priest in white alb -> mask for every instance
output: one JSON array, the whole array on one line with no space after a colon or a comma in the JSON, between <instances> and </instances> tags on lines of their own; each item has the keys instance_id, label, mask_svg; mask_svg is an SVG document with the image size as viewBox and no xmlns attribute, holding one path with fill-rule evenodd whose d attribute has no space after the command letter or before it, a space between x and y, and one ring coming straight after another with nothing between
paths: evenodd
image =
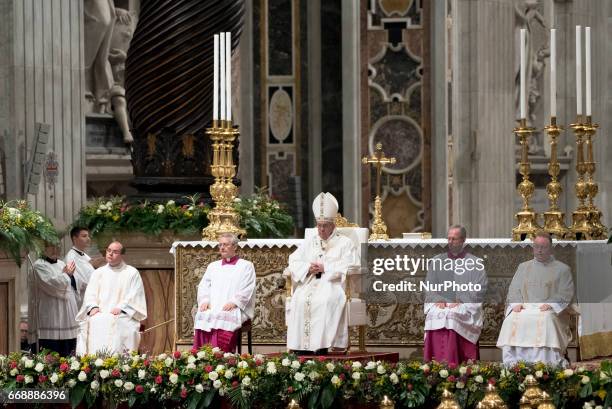
<instances>
[{"instance_id":1,"label":"priest in white alb","mask_svg":"<svg viewBox=\"0 0 612 409\"><path fill-rule=\"evenodd\" d=\"M106 250L106 265L95 270L92 275L86 290L81 308L76 318L78 322L83 322L82 330L77 341L77 355L103 352L114 353L120 353L137 350L140 342L140 321L146 319L147 315L144 287L138 270L123 261L124 248L122 244L116 241L109 244Z\"/></svg>"},{"instance_id":2,"label":"priest in white alb","mask_svg":"<svg viewBox=\"0 0 612 409\"><path fill-rule=\"evenodd\" d=\"M194 338L193 347L198 349L204 345L218 347L225 352L235 352L238 339L239 330L244 323L254 318L255 302L256 275L253 263L237 256L238 242L238 237L231 233L224 233L219 236L218 244L221 259L209 264L198 286L197 293L198 310L194 318Z\"/></svg>"},{"instance_id":3,"label":"priest in white alb","mask_svg":"<svg viewBox=\"0 0 612 409\"><path fill-rule=\"evenodd\" d=\"M317 234L305 240L289 258L289 264L284 274L291 277L293 293L287 307L287 347L294 352L324 354L331 348L345 350L348 346L348 325L345 305L346 299L344 288L347 271L351 265L359 264L353 242L348 238L338 233L334 221L338 211L338 203L331 193L321 193L315 199L312 207L317 224Z\"/></svg>"},{"instance_id":4,"label":"priest in white alb","mask_svg":"<svg viewBox=\"0 0 612 409\"><path fill-rule=\"evenodd\" d=\"M534 259L521 263L518 267L509 289L506 315L496 346L502 349L504 365L512 365L520 361L529 362L541 362L552 365L567 365L567 361L564 357L571 338L569 324L571 304L574 296L574 287L570 267L552 257L552 242L548 233L539 232L533 240Z\"/></svg>"},{"instance_id":5,"label":"priest in white alb","mask_svg":"<svg viewBox=\"0 0 612 409\"><path fill-rule=\"evenodd\" d=\"M75 266L72 262L66 265L62 260L58 260L58 248L56 244L46 243L44 256L33 263L33 272L29 285L30 290L29 317L30 344L38 341L39 350L46 349L58 352L62 356L67 356L75 352L76 340L78 332L78 325L74 318L78 310L77 301L77 289L74 276Z\"/></svg>"},{"instance_id":6,"label":"priest in white alb","mask_svg":"<svg viewBox=\"0 0 612 409\"><path fill-rule=\"evenodd\" d=\"M428 259L428 270L426 280L429 285L449 283L463 286L467 285L468 291L427 291L424 309L426 315L425 324L424 357L425 362L433 360L457 365L462 362L479 359L479 347L478 342L483 324L483 315L482 302L487 289L487 277L483 260L466 251L464 247L467 233L465 228L460 225L453 225L448 230L448 252L436 256L432 259Z\"/></svg>"}]
</instances>

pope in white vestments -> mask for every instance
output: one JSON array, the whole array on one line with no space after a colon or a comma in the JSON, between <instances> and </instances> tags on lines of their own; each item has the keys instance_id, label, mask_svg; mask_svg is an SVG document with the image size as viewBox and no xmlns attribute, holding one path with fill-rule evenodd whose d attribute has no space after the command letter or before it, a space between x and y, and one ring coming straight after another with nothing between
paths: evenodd
<instances>
[{"instance_id":1,"label":"pope in white vestments","mask_svg":"<svg viewBox=\"0 0 612 409\"><path fill-rule=\"evenodd\" d=\"M338 209L338 203L331 193L322 193L314 200L313 209L317 223L318 234L305 240L289 258L289 264L284 274L291 276L293 293L287 307L287 347L293 351L311 351L317 353L326 353L329 348L344 349L348 347L348 330L346 310L346 298L344 290L345 280L348 268L358 263L353 242L349 238L342 236L336 231L334 222Z\"/></svg>"},{"instance_id":2,"label":"pope in white vestments","mask_svg":"<svg viewBox=\"0 0 612 409\"><path fill-rule=\"evenodd\" d=\"M194 340L193 347L198 349L204 345L209 345L220 348L225 352L234 352L237 345L239 330L245 322L254 318L255 308L255 299L256 277L254 266L250 261L242 259L236 254L238 239L234 234L226 233L219 236L219 249L222 259L209 264L198 286L197 293L198 311L194 318Z\"/></svg>"},{"instance_id":3,"label":"pope in white vestments","mask_svg":"<svg viewBox=\"0 0 612 409\"><path fill-rule=\"evenodd\" d=\"M506 315L496 346L502 349L504 365L512 365L520 361L531 362L542 362L553 365L568 365L564 356L571 337L569 322L569 310L574 294L573 280L569 267L552 256L552 244L548 234L540 234L535 237L533 246L534 259L520 264L510 285Z\"/></svg>"},{"instance_id":4,"label":"pope in white vestments","mask_svg":"<svg viewBox=\"0 0 612 409\"><path fill-rule=\"evenodd\" d=\"M83 322L82 330L77 341L77 355L103 352L114 353L120 353L137 350L140 342L140 321L147 318L147 311L144 288L139 272L133 267L124 263L122 255L124 252L122 244L118 242L112 242L106 250L106 259L108 264L95 270L86 289L81 309L76 317L78 322Z\"/></svg>"}]
</instances>

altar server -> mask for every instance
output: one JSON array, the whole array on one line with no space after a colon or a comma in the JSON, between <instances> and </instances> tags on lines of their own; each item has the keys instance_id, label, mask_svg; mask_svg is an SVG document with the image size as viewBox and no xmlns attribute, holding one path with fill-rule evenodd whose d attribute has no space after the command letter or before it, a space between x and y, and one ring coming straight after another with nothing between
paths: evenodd
<instances>
[{"instance_id":1,"label":"altar server","mask_svg":"<svg viewBox=\"0 0 612 409\"><path fill-rule=\"evenodd\" d=\"M67 253L65 257L66 264L74 261L76 268L74 275L76 282L79 296L78 303L80 308L85 292L88 283L95 268L92 263L92 259L86 252L90 245L91 241L88 229L76 226L70 230L70 235L73 245L71 249ZM100 266L99 261L96 265ZM100 260L94 260L95 262Z\"/></svg>"}]
</instances>

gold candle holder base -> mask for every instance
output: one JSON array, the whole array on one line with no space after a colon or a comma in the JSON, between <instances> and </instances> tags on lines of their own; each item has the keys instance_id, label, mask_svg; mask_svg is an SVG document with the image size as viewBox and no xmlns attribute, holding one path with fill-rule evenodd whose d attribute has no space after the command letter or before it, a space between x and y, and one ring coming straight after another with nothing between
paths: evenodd
<instances>
[{"instance_id":1,"label":"gold candle holder base","mask_svg":"<svg viewBox=\"0 0 612 409\"><path fill-rule=\"evenodd\" d=\"M240 217L233 207L233 203L238 193L238 189L233 182L236 171L232 156L234 143L239 134L238 130L232 126L232 121L213 121L213 126L205 131L212 141L213 153L213 159L211 167L211 172L215 179L214 183L210 188L210 193L215 203L215 207L208 213L209 225L202 230L202 240L216 241L219 235L225 233L232 233L241 238L246 238L246 231L239 226Z\"/></svg>"},{"instance_id":2,"label":"gold candle holder base","mask_svg":"<svg viewBox=\"0 0 612 409\"><path fill-rule=\"evenodd\" d=\"M438 404L437 409L459 409L461 408L455 399L454 394L447 389L444 389L444 390L441 396L441 401L439 405Z\"/></svg>"},{"instance_id":3,"label":"gold candle holder base","mask_svg":"<svg viewBox=\"0 0 612 409\"><path fill-rule=\"evenodd\" d=\"M372 231L369 237L369 241L380 240L389 240L389 237L387 233L387 227L382 217L382 201L379 195L375 199L374 218L372 226Z\"/></svg>"},{"instance_id":4,"label":"gold candle holder base","mask_svg":"<svg viewBox=\"0 0 612 409\"><path fill-rule=\"evenodd\" d=\"M525 119L521 119L518 127L513 130L519 139L521 147L521 161L519 164L519 172L523 178L517 187L517 191L523 200L523 205L522 210L515 214L518 224L512 230L512 239L515 241L521 241L527 238L533 238L536 232L541 229L537 222L537 215L532 209L529 204L531 198L535 189L534 183L529 180L530 168L530 164L528 158L528 141L529 137L533 132L535 128L527 127Z\"/></svg>"},{"instance_id":5,"label":"gold candle holder base","mask_svg":"<svg viewBox=\"0 0 612 409\"><path fill-rule=\"evenodd\" d=\"M483 400L478 404L477 409L507 409L507 405L505 403L499 395L494 385L490 384L487 387Z\"/></svg>"},{"instance_id":6,"label":"gold candle holder base","mask_svg":"<svg viewBox=\"0 0 612 409\"><path fill-rule=\"evenodd\" d=\"M379 404L379 409L395 409L394 401L387 397L389 396L385 395L384 395L383 399Z\"/></svg>"}]
</instances>

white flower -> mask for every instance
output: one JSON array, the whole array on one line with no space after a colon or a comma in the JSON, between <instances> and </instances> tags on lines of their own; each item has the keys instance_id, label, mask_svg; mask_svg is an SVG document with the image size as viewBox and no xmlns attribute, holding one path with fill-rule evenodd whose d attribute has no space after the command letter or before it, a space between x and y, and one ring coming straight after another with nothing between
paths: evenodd
<instances>
[{"instance_id":1,"label":"white flower","mask_svg":"<svg viewBox=\"0 0 612 409\"><path fill-rule=\"evenodd\" d=\"M129 391L133 390L135 385L131 382L127 381L129 382L125 382L124 387L125 390Z\"/></svg>"},{"instance_id":2,"label":"white flower","mask_svg":"<svg viewBox=\"0 0 612 409\"><path fill-rule=\"evenodd\" d=\"M35 371L39 373L43 371L44 367L44 364L40 362L38 363L37 363L34 369L35 369Z\"/></svg>"},{"instance_id":3,"label":"white flower","mask_svg":"<svg viewBox=\"0 0 612 409\"><path fill-rule=\"evenodd\" d=\"M397 384L399 381L399 379L396 373L391 373L391 376L390 374L389 378L392 383L393 384Z\"/></svg>"},{"instance_id":4,"label":"white flower","mask_svg":"<svg viewBox=\"0 0 612 409\"><path fill-rule=\"evenodd\" d=\"M264 361L266 357L262 354L256 354L253 356L254 360L258 360L263 362Z\"/></svg>"},{"instance_id":5,"label":"white flower","mask_svg":"<svg viewBox=\"0 0 612 409\"><path fill-rule=\"evenodd\" d=\"M379 374L383 374L387 371L386 370L383 365L378 365L377 368L377 373Z\"/></svg>"},{"instance_id":6,"label":"white flower","mask_svg":"<svg viewBox=\"0 0 612 409\"><path fill-rule=\"evenodd\" d=\"M216 371L211 371L208 375L210 380L212 380L213 381L218 379L219 375Z\"/></svg>"},{"instance_id":7,"label":"white flower","mask_svg":"<svg viewBox=\"0 0 612 409\"><path fill-rule=\"evenodd\" d=\"M354 369L358 369L362 367L362 366L361 362L357 361L356 361L352 363L352 368Z\"/></svg>"},{"instance_id":8,"label":"white flower","mask_svg":"<svg viewBox=\"0 0 612 409\"><path fill-rule=\"evenodd\" d=\"M90 387L93 390L97 390L99 387L99 382L95 380L91 382Z\"/></svg>"},{"instance_id":9,"label":"white flower","mask_svg":"<svg viewBox=\"0 0 612 409\"><path fill-rule=\"evenodd\" d=\"M447 370L445 369L443 369L439 371L439 373L440 377L445 378L447 378L449 374Z\"/></svg>"},{"instance_id":10,"label":"white flower","mask_svg":"<svg viewBox=\"0 0 612 409\"><path fill-rule=\"evenodd\" d=\"M543 371L539 370L535 372L536 379L537 378L541 378L543 375Z\"/></svg>"},{"instance_id":11,"label":"white flower","mask_svg":"<svg viewBox=\"0 0 612 409\"><path fill-rule=\"evenodd\" d=\"M194 206L192 205L190 206L189 206L187 210L189 211L193 211L194 210Z\"/></svg>"},{"instance_id":12,"label":"white flower","mask_svg":"<svg viewBox=\"0 0 612 409\"><path fill-rule=\"evenodd\" d=\"M169 377L169 379L172 384L176 384L178 381L178 375L176 373L172 373Z\"/></svg>"},{"instance_id":13,"label":"white flower","mask_svg":"<svg viewBox=\"0 0 612 409\"><path fill-rule=\"evenodd\" d=\"M340 382L339 376L335 375L331 378L331 383L334 385L338 385Z\"/></svg>"},{"instance_id":14,"label":"white flower","mask_svg":"<svg viewBox=\"0 0 612 409\"><path fill-rule=\"evenodd\" d=\"M114 385L119 388L123 386L123 381L121 379L117 379L114 381Z\"/></svg>"},{"instance_id":15,"label":"white flower","mask_svg":"<svg viewBox=\"0 0 612 409\"><path fill-rule=\"evenodd\" d=\"M18 374L18 370L17 368L13 368L12 370L11 368L10 375L14 377Z\"/></svg>"},{"instance_id":16,"label":"white flower","mask_svg":"<svg viewBox=\"0 0 612 409\"><path fill-rule=\"evenodd\" d=\"M218 379L213 382L213 386L215 389L219 389L222 385L222 382Z\"/></svg>"},{"instance_id":17,"label":"white flower","mask_svg":"<svg viewBox=\"0 0 612 409\"><path fill-rule=\"evenodd\" d=\"M137 355L136 355L132 357L132 362L134 365L138 363L140 359L141 358Z\"/></svg>"},{"instance_id":18,"label":"white flower","mask_svg":"<svg viewBox=\"0 0 612 409\"><path fill-rule=\"evenodd\" d=\"M25 368L33 368L34 366L34 360L28 359L26 359L24 364Z\"/></svg>"},{"instance_id":19,"label":"white flower","mask_svg":"<svg viewBox=\"0 0 612 409\"><path fill-rule=\"evenodd\" d=\"M74 379L70 379L67 383L67 384L69 388L73 388L76 384L76 380Z\"/></svg>"},{"instance_id":20,"label":"white flower","mask_svg":"<svg viewBox=\"0 0 612 409\"><path fill-rule=\"evenodd\" d=\"M239 197L235 197L237 198L234 198L234 202L241 202L241 199Z\"/></svg>"},{"instance_id":21,"label":"white flower","mask_svg":"<svg viewBox=\"0 0 612 409\"><path fill-rule=\"evenodd\" d=\"M467 372L467 368L464 366L462 366L459 368L459 372L461 375L465 375Z\"/></svg>"},{"instance_id":22,"label":"white flower","mask_svg":"<svg viewBox=\"0 0 612 409\"><path fill-rule=\"evenodd\" d=\"M327 370L330 372L334 372L335 368L335 365L333 363L329 362L326 365Z\"/></svg>"},{"instance_id":23,"label":"white flower","mask_svg":"<svg viewBox=\"0 0 612 409\"><path fill-rule=\"evenodd\" d=\"M289 359L285 358L284 358L281 363L281 364L283 364L281 365L286 367L291 365L291 361Z\"/></svg>"},{"instance_id":24,"label":"white flower","mask_svg":"<svg viewBox=\"0 0 612 409\"><path fill-rule=\"evenodd\" d=\"M299 382L302 382L300 381L304 380L305 376L304 374L300 372L296 372L294 376L294 379Z\"/></svg>"},{"instance_id":25,"label":"white flower","mask_svg":"<svg viewBox=\"0 0 612 409\"><path fill-rule=\"evenodd\" d=\"M167 355L168 354L163 353L157 356L158 360L162 361L166 359Z\"/></svg>"},{"instance_id":26,"label":"white flower","mask_svg":"<svg viewBox=\"0 0 612 409\"><path fill-rule=\"evenodd\" d=\"M202 384L197 384L195 387L196 392L201 393L202 393L204 389Z\"/></svg>"},{"instance_id":27,"label":"white flower","mask_svg":"<svg viewBox=\"0 0 612 409\"><path fill-rule=\"evenodd\" d=\"M483 383L483 381L484 381L482 376L481 375L477 375L475 378L475 381L478 383Z\"/></svg>"},{"instance_id":28,"label":"white flower","mask_svg":"<svg viewBox=\"0 0 612 409\"><path fill-rule=\"evenodd\" d=\"M573 370L568 368L569 369L565 369L564 372L563 372L566 377L569 377L573 375L574 373L574 371Z\"/></svg>"},{"instance_id":29,"label":"white flower","mask_svg":"<svg viewBox=\"0 0 612 409\"><path fill-rule=\"evenodd\" d=\"M54 384L59 380L58 374L57 373L53 373L50 377L50 381L53 385Z\"/></svg>"},{"instance_id":30,"label":"white flower","mask_svg":"<svg viewBox=\"0 0 612 409\"><path fill-rule=\"evenodd\" d=\"M359 380L361 376L362 375L358 372L353 372L352 374L352 378L355 380Z\"/></svg>"},{"instance_id":31,"label":"white flower","mask_svg":"<svg viewBox=\"0 0 612 409\"><path fill-rule=\"evenodd\" d=\"M291 368L296 369L300 368L300 364L299 361L295 360L291 362Z\"/></svg>"},{"instance_id":32,"label":"white flower","mask_svg":"<svg viewBox=\"0 0 612 409\"><path fill-rule=\"evenodd\" d=\"M472 372L473 374L478 373L480 368L479 369L479 365L473 365L472 368Z\"/></svg>"},{"instance_id":33,"label":"white flower","mask_svg":"<svg viewBox=\"0 0 612 409\"><path fill-rule=\"evenodd\" d=\"M33 377L30 375L25 375L25 383L28 384L33 382Z\"/></svg>"},{"instance_id":34,"label":"white flower","mask_svg":"<svg viewBox=\"0 0 612 409\"><path fill-rule=\"evenodd\" d=\"M87 375L84 371L80 371L77 377L79 381L83 382L87 379Z\"/></svg>"},{"instance_id":35,"label":"white flower","mask_svg":"<svg viewBox=\"0 0 612 409\"><path fill-rule=\"evenodd\" d=\"M172 366L173 362L173 359L170 357L169 357L164 360L164 361L165 366L169 367Z\"/></svg>"},{"instance_id":36,"label":"white flower","mask_svg":"<svg viewBox=\"0 0 612 409\"><path fill-rule=\"evenodd\" d=\"M246 386L249 386L251 383L251 378L249 376L245 376L242 381L242 384Z\"/></svg>"},{"instance_id":37,"label":"white flower","mask_svg":"<svg viewBox=\"0 0 612 409\"><path fill-rule=\"evenodd\" d=\"M157 207L157 211L156 209L157 214L159 214L163 213L164 209L164 206L161 204L160 203Z\"/></svg>"},{"instance_id":38,"label":"white flower","mask_svg":"<svg viewBox=\"0 0 612 409\"><path fill-rule=\"evenodd\" d=\"M155 387L151 387L150 392L151 394L155 394L156 393L156 389Z\"/></svg>"},{"instance_id":39,"label":"white flower","mask_svg":"<svg viewBox=\"0 0 612 409\"><path fill-rule=\"evenodd\" d=\"M463 382L459 381L456 384L456 388L459 389L463 389L465 385Z\"/></svg>"},{"instance_id":40,"label":"white flower","mask_svg":"<svg viewBox=\"0 0 612 409\"><path fill-rule=\"evenodd\" d=\"M429 365L425 364L423 365L419 368L423 371L428 371L430 369Z\"/></svg>"},{"instance_id":41,"label":"white flower","mask_svg":"<svg viewBox=\"0 0 612 409\"><path fill-rule=\"evenodd\" d=\"M104 361L100 358L99 358L95 360L94 365L97 367L102 367L104 363Z\"/></svg>"},{"instance_id":42,"label":"white flower","mask_svg":"<svg viewBox=\"0 0 612 409\"><path fill-rule=\"evenodd\" d=\"M126 364L125 363L122 367L122 371L126 373L130 371L130 366Z\"/></svg>"},{"instance_id":43,"label":"white flower","mask_svg":"<svg viewBox=\"0 0 612 409\"><path fill-rule=\"evenodd\" d=\"M231 379L234 375L232 370L227 370L224 375L226 379Z\"/></svg>"},{"instance_id":44,"label":"white flower","mask_svg":"<svg viewBox=\"0 0 612 409\"><path fill-rule=\"evenodd\" d=\"M503 378L507 377L508 371L506 369L502 369L500 372L500 377Z\"/></svg>"},{"instance_id":45,"label":"white flower","mask_svg":"<svg viewBox=\"0 0 612 409\"><path fill-rule=\"evenodd\" d=\"M607 379L608 377L606 373L602 371L600 373L600 379Z\"/></svg>"},{"instance_id":46,"label":"white flower","mask_svg":"<svg viewBox=\"0 0 612 409\"><path fill-rule=\"evenodd\" d=\"M108 209L112 208L112 203L111 201L107 201L106 204L106 206Z\"/></svg>"},{"instance_id":47,"label":"white flower","mask_svg":"<svg viewBox=\"0 0 612 409\"><path fill-rule=\"evenodd\" d=\"M75 371L79 369L80 367L80 363L77 361L72 361L70 367L70 369Z\"/></svg>"},{"instance_id":48,"label":"white flower","mask_svg":"<svg viewBox=\"0 0 612 409\"><path fill-rule=\"evenodd\" d=\"M195 369L196 367L197 366L193 363L190 363L186 365L186 368L189 369Z\"/></svg>"},{"instance_id":49,"label":"white flower","mask_svg":"<svg viewBox=\"0 0 612 409\"><path fill-rule=\"evenodd\" d=\"M589 402L586 402L584 403L582 408L585 409L592 409L593 407L592 403L593 401Z\"/></svg>"},{"instance_id":50,"label":"white flower","mask_svg":"<svg viewBox=\"0 0 612 409\"><path fill-rule=\"evenodd\" d=\"M146 371L143 369L139 369L138 372L138 378L140 379L144 379L146 375Z\"/></svg>"},{"instance_id":51,"label":"white flower","mask_svg":"<svg viewBox=\"0 0 612 409\"><path fill-rule=\"evenodd\" d=\"M212 349L212 353L215 354L221 352L221 349L218 347L213 347Z\"/></svg>"},{"instance_id":52,"label":"white flower","mask_svg":"<svg viewBox=\"0 0 612 409\"><path fill-rule=\"evenodd\" d=\"M197 359L192 355L190 355L187 360L188 364L195 363Z\"/></svg>"},{"instance_id":53,"label":"white flower","mask_svg":"<svg viewBox=\"0 0 612 409\"><path fill-rule=\"evenodd\" d=\"M269 374L274 374L278 371L277 370L276 366L274 362L268 362L267 365L266 372Z\"/></svg>"},{"instance_id":54,"label":"white flower","mask_svg":"<svg viewBox=\"0 0 612 409\"><path fill-rule=\"evenodd\" d=\"M248 363L245 361L241 361L237 364L238 368L244 369L248 368Z\"/></svg>"},{"instance_id":55,"label":"white flower","mask_svg":"<svg viewBox=\"0 0 612 409\"><path fill-rule=\"evenodd\" d=\"M171 206L175 204L175 201L173 200L168 200L166 204L166 206Z\"/></svg>"},{"instance_id":56,"label":"white flower","mask_svg":"<svg viewBox=\"0 0 612 409\"><path fill-rule=\"evenodd\" d=\"M207 355L205 351L198 351L197 353L197 357L198 359L202 359L206 357L206 355Z\"/></svg>"},{"instance_id":57,"label":"white flower","mask_svg":"<svg viewBox=\"0 0 612 409\"><path fill-rule=\"evenodd\" d=\"M216 367L215 371L219 372L224 370L225 368L225 366L220 364Z\"/></svg>"},{"instance_id":58,"label":"white flower","mask_svg":"<svg viewBox=\"0 0 612 409\"><path fill-rule=\"evenodd\" d=\"M588 376L584 375L585 376L582 376L581 380L582 384L586 384L590 382L590 378Z\"/></svg>"},{"instance_id":59,"label":"white flower","mask_svg":"<svg viewBox=\"0 0 612 409\"><path fill-rule=\"evenodd\" d=\"M312 381L316 380L319 376L318 372L314 371L311 371L308 375L308 376Z\"/></svg>"},{"instance_id":60,"label":"white flower","mask_svg":"<svg viewBox=\"0 0 612 409\"><path fill-rule=\"evenodd\" d=\"M104 369L100 371L99 374L102 379L106 379L109 375L109 371L105 369Z\"/></svg>"}]
</instances>

